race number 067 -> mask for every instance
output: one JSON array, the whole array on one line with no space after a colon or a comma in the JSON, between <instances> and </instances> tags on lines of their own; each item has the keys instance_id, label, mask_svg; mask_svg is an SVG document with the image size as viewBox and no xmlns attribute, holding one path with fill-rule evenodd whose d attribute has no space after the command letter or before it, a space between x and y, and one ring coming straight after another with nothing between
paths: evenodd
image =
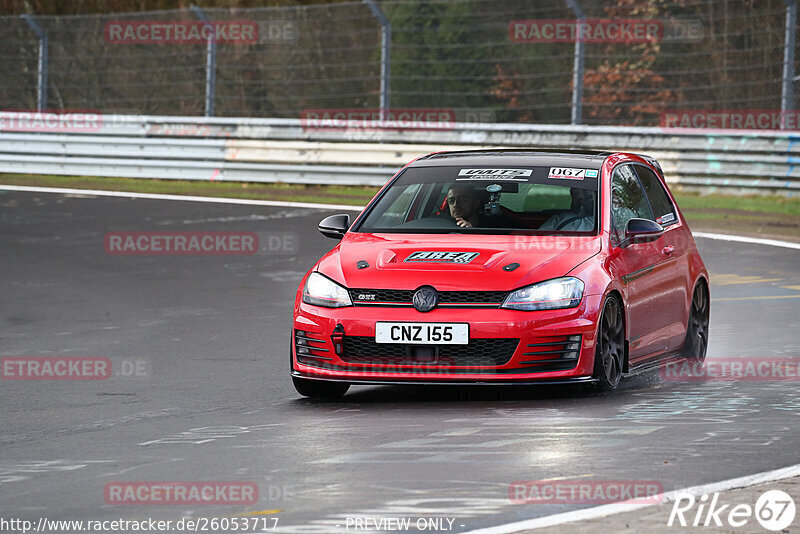
<instances>
[{"instance_id":1,"label":"race number 067","mask_svg":"<svg viewBox=\"0 0 800 534\"><path fill-rule=\"evenodd\" d=\"M562 168L552 167L549 171L548 178L559 178L564 179L583 180L586 175L586 169L576 168Z\"/></svg>"}]
</instances>

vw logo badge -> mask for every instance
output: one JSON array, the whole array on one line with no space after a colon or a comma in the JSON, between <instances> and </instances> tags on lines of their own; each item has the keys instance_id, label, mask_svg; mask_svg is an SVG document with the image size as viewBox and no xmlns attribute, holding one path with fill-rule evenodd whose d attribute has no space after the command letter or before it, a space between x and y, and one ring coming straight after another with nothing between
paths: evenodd
<instances>
[{"instance_id":1,"label":"vw logo badge","mask_svg":"<svg viewBox=\"0 0 800 534\"><path fill-rule=\"evenodd\" d=\"M421 312L428 312L435 308L439 302L439 296L437 290L430 286L422 286L416 290L411 301L416 309Z\"/></svg>"}]
</instances>

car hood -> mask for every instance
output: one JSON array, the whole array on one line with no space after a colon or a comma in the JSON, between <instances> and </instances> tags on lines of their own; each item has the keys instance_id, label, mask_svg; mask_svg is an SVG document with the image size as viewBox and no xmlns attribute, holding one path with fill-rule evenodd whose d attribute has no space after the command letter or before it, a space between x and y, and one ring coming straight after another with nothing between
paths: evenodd
<instances>
[{"instance_id":1,"label":"car hood","mask_svg":"<svg viewBox=\"0 0 800 534\"><path fill-rule=\"evenodd\" d=\"M431 285L442 291L467 289L476 290L508 290L532 283L565 275L575 267L601 250L600 236L564 236L429 234L388 234L348 233L341 243L319 261L318 271L350 288L414 289L422 285ZM359 262L366 262L368 267L358 268ZM513 263L518 263L519 267L511 269Z\"/></svg>"}]
</instances>

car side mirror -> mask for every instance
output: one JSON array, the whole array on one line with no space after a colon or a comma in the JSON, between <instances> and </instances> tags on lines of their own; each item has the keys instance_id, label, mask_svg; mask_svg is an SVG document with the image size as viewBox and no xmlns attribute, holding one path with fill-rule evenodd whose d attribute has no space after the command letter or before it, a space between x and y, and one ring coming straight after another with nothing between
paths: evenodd
<instances>
[{"instance_id":1,"label":"car side mirror","mask_svg":"<svg viewBox=\"0 0 800 534\"><path fill-rule=\"evenodd\" d=\"M643 243L655 241L662 236L665 230L661 225L651 220L639 218L632 218L627 223L625 231L625 239L623 243Z\"/></svg>"},{"instance_id":2,"label":"car side mirror","mask_svg":"<svg viewBox=\"0 0 800 534\"><path fill-rule=\"evenodd\" d=\"M322 220L318 226L319 231L325 236L335 239L342 239L350 225L350 216L347 214L336 214L328 217Z\"/></svg>"}]
</instances>

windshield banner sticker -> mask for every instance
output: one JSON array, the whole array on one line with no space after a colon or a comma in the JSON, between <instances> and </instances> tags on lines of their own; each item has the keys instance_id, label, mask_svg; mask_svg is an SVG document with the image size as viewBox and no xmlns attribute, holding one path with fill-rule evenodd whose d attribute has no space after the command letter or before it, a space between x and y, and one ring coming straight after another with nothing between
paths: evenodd
<instances>
[{"instance_id":1,"label":"windshield banner sticker","mask_svg":"<svg viewBox=\"0 0 800 534\"><path fill-rule=\"evenodd\" d=\"M448 263L467 264L479 256L480 252L462 252L440 251L414 251L403 261L408 262L420 262L443 263Z\"/></svg>"},{"instance_id":2,"label":"windshield banner sticker","mask_svg":"<svg viewBox=\"0 0 800 534\"><path fill-rule=\"evenodd\" d=\"M513 180L528 181L522 177L532 176L532 169L502 169L498 168L482 169L474 169L466 168L459 171L457 180Z\"/></svg>"}]
</instances>

